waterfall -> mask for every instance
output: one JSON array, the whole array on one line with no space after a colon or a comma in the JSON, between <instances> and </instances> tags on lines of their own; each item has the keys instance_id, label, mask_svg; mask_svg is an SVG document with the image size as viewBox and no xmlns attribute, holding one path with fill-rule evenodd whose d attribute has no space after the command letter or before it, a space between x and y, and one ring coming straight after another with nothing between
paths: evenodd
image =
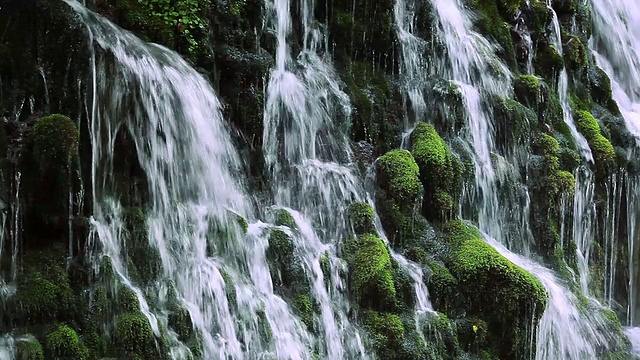
<instances>
[{"instance_id":1,"label":"waterfall","mask_svg":"<svg viewBox=\"0 0 640 360\"><path fill-rule=\"evenodd\" d=\"M265 255L266 244L261 223L251 224L246 237L236 222L237 213L249 219L253 218L251 207L236 175L242 164L223 121L217 97L207 81L176 54L158 45L146 44L75 2L68 1L88 27L92 47L93 87L90 110L90 126L93 162L91 178L94 203L93 238L100 255L94 260L97 267L104 262L99 259L107 256L122 283L137 295L142 310L156 333L160 324L168 328L167 312L168 286L172 287L183 307L187 309L195 331L202 340L203 357L209 359L226 359L259 358L275 351L281 359L303 359L303 338L308 338L284 301L274 294ZM137 154L137 159L148 180L149 204L146 213L146 229L150 246L158 255L164 281L155 284L155 289L134 282L128 272L127 259L124 254L123 206L116 197L117 180L113 173L117 138L124 133L130 137ZM174 332L171 351L174 358L185 358L188 350L178 342ZM261 318L267 318L273 340L261 339ZM235 287L236 304L229 304L227 296L230 285ZM222 272L228 273L233 285L223 279ZM211 232L211 225L227 231Z\"/></svg>"}]
</instances>

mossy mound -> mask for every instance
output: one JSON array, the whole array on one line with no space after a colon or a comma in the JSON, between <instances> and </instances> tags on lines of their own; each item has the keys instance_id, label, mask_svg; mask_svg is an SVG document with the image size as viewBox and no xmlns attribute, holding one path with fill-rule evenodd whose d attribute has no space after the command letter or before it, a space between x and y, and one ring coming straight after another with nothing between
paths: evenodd
<instances>
[{"instance_id":1,"label":"mossy mound","mask_svg":"<svg viewBox=\"0 0 640 360\"><path fill-rule=\"evenodd\" d=\"M38 340L34 338L28 339L21 339L17 342L16 346L17 360L44 360L44 351L42 346Z\"/></svg>"},{"instance_id":2,"label":"mossy mound","mask_svg":"<svg viewBox=\"0 0 640 360\"><path fill-rule=\"evenodd\" d=\"M58 114L53 114L39 119L34 126L32 136L34 147L34 154L42 171L52 167L61 168L66 170L71 159L78 154L79 133L76 124L66 116Z\"/></svg>"},{"instance_id":3,"label":"mossy mound","mask_svg":"<svg viewBox=\"0 0 640 360\"><path fill-rule=\"evenodd\" d=\"M564 66L564 60L557 48L552 45L541 43L538 47L534 61L534 66L536 73L548 81L554 83L558 77L560 72Z\"/></svg>"},{"instance_id":4,"label":"mossy mound","mask_svg":"<svg viewBox=\"0 0 640 360\"><path fill-rule=\"evenodd\" d=\"M120 356L125 356L129 358L137 358L150 359L157 355L155 348L155 338L150 324L147 318L141 312L120 315L116 320L115 329L115 340L117 347Z\"/></svg>"},{"instance_id":5,"label":"mossy mound","mask_svg":"<svg viewBox=\"0 0 640 360\"><path fill-rule=\"evenodd\" d=\"M476 11L477 17L475 23L480 33L497 43L502 48L498 50L498 55L503 59L510 68L515 69L516 64L515 51L511 34L511 27L510 23L514 21L518 12L526 3L520 0L497 1L495 0L474 0L471 4Z\"/></svg>"},{"instance_id":6,"label":"mossy mound","mask_svg":"<svg viewBox=\"0 0 640 360\"><path fill-rule=\"evenodd\" d=\"M352 204L349 208L349 213L351 222L354 230L356 234L360 235L365 234L376 234L377 232L374 224L375 214L372 207L368 204L364 202L357 202Z\"/></svg>"},{"instance_id":7,"label":"mossy mound","mask_svg":"<svg viewBox=\"0 0 640 360\"><path fill-rule=\"evenodd\" d=\"M277 226L285 226L290 228L291 229L296 229L297 227L294 219L292 215L285 209L278 209L275 214L275 218L274 223Z\"/></svg>"},{"instance_id":8,"label":"mossy mound","mask_svg":"<svg viewBox=\"0 0 640 360\"><path fill-rule=\"evenodd\" d=\"M421 224L417 215L423 191L423 186L420 180L420 170L411 153L405 150L393 150L380 157L377 162L377 175L376 179L380 189L376 194L376 206L386 232L395 246L407 243L415 236L422 231Z\"/></svg>"},{"instance_id":9,"label":"mossy mound","mask_svg":"<svg viewBox=\"0 0 640 360\"><path fill-rule=\"evenodd\" d=\"M515 79L513 84L515 96L518 101L523 104L529 107L532 107L537 105L539 101L540 93L540 83L537 77L530 75L521 75Z\"/></svg>"},{"instance_id":10,"label":"mossy mound","mask_svg":"<svg viewBox=\"0 0 640 360\"><path fill-rule=\"evenodd\" d=\"M390 253L383 241L375 235L370 234L367 234L351 239L349 247L355 251L348 257L349 267L351 275L351 286L362 307L378 310L383 310L392 308L395 304L396 298L396 291L393 279L391 259Z\"/></svg>"},{"instance_id":11,"label":"mossy mound","mask_svg":"<svg viewBox=\"0 0 640 360\"><path fill-rule=\"evenodd\" d=\"M420 178L424 188L424 194L422 210L423 215L429 220L445 220L454 216L454 210L457 206L457 202L461 192L464 168L461 162L451 151L432 125L425 123L419 123L411 134L411 152L420 170Z\"/></svg>"},{"instance_id":12,"label":"mossy mound","mask_svg":"<svg viewBox=\"0 0 640 360\"><path fill-rule=\"evenodd\" d=\"M377 353L380 358L387 359L394 359L398 358L398 352L402 347L405 339L405 330L401 320L397 315L389 313L380 313L373 311L367 311L363 316L364 327L368 330L371 335L374 347Z\"/></svg>"},{"instance_id":13,"label":"mossy mound","mask_svg":"<svg viewBox=\"0 0 640 360\"><path fill-rule=\"evenodd\" d=\"M599 169L604 172L615 164L615 152L613 147L609 140L602 135L600 127L597 121L589 111L583 110L576 113L576 124L579 131L584 135L588 142L594 156L594 158Z\"/></svg>"},{"instance_id":14,"label":"mossy mound","mask_svg":"<svg viewBox=\"0 0 640 360\"><path fill-rule=\"evenodd\" d=\"M56 358L64 358L80 360L87 360L89 357L89 351L81 342L76 332L70 327L64 324L58 326L46 335L46 349L47 357Z\"/></svg>"},{"instance_id":15,"label":"mossy mound","mask_svg":"<svg viewBox=\"0 0 640 360\"><path fill-rule=\"evenodd\" d=\"M138 208L125 208L122 215L128 260L129 271L136 279L142 283L149 283L158 277L162 270L162 266L159 253L157 249L149 243L148 233L147 228L146 217L142 209Z\"/></svg>"},{"instance_id":16,"label":"mossy mound","mask_svg":"<svg viewBox=\"0 0 640 360\"><path fill-rule=\"evenodd\" d=\"M565 64L569 70L573 71L583 69L587 64L587 59L588 51L586 47L582 42L578 36L572 35L567 35L563 40L563 49Z\"/></svg>"},{"instance_id":17,"label":"mossy mound","mask_svg":"<svg viewBox=\"0 0 640 360\"><path fill-rule=\"evenodd\" d=\"M451 246L453 256L447 267L458 282L458 295L467 316L480 318L488 323L490 342L495 347L494 351L502 357L512 358L529 345L528 340L520 336L531 324L539 320L549 298L541 282L526 271L509 261L491 246L478 237L477 231L460 221L456 220L448 223L443 230L443 234Z\"/></svg>"}]
</instances>

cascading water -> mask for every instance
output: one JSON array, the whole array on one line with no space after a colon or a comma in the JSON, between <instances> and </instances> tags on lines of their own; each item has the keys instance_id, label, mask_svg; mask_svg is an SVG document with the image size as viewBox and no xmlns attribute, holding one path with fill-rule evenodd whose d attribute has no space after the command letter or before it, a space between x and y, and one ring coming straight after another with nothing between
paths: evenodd
<instances>
[{"instance_id":1,"label":"cascading water","mask_svg":"<svg viewBox=\"0 0 640 360\"><path fill-rule=\"evenodd\" d=\"M485 104L483 98L486 93L501 96L510 95L504 90L509 88L510 73L503 66L499 66L499 76L492 75L495 71L488 71L490 64L495 68L500 62L488 54L493 48L484 38L471 30L472 23L462 4L456 1L444 1L432 0L438 21L437 34L446 43L447 53L445 71L437 75L455 82L459 87L464 98L471 141L474 150L475 180L476 196L471 198L471 202L479 208L478 224L480 229L486 236L487 242L513 262L530 272L542 282L549 294L549 302L537 330L536 359L574 359L595 358L598 348L606 348L608 339L602 332L604 321L597 314L586 318L579 309L579 300L547 269L506 249L501 243L511 244L503 230L505 215L497 196L496 171L500 171L500 176L505 176L510 166L493 167L491 155L494 147L491 108ZM575 127L568 101L568 74L563 70L559 83L564 118L578 144L585 159L592 161L592 155L586 140ZM412 64L420 54L411 53L411 47L402 42L404 63ZM558 19L554 12L554 38L558 51L562 51ZM576 203L580 208L590 206L591 202L589 196L592 192L586 191ZM588 254L588 245L592 238L588 233L576 233L583 240L581 250ZM589 171L585 176L579 177L580 185L592 190L592 178ZM408 9L403 0L397 0L396 9ZM590 212L586 218L581 215L577 221L584 221L596 215ZM582 268L587 267L588 255L583 257ZM397 23L396 27L408 31L402 23ZM411 18L405 14L401 16L396 15L396 19Z\"/></svg>"},{"instance_id":2,"label":"cascading water","mask_svg":"<svg viewBox=\"0 0 640 360\"><path fill-rule=\"evenodd\" d=\"M309 359L311 354L304 349L310 338L284 301L274 294L265 255L264 225L250 224L247 236L243 236L234 212L251 219L251 208L233 174L242 166L222 120L219 101L207 81L176 54L157 45L146 44L75 2L67 2L81 17L89 31L91 47L97 47L92 57L93 87L90 123L93 156L94 240L104 256L108 257L121 281L137 295L141 309L157 333L159 323L168 328L166 306L169 282L179 300L188 311L195 330L201 338L203 357L209 359L229 359L258 358L273 354L283 359ZM146 226L150 245L159 255L164 280L156 289L144 288L130 279L123 251L123 209L116 196L113 169L116 136L124 130L133 140L141 167L148 180L149 204L146 214ZM186 358L188 350L173 335L171 354L173 358ZM271 335L270 340L262 337L260 319L266 319ZM230 304L227 299L228 286L235 286L236 304ZM226 283L222 276L223 270L233 281L233 285ZM227 230L212 233L211 226ZM143 293L154 300L151 307Z\"/></svg>"},{"instance_id":3,"label":"cascading water","mask_svg":"<svg viewBox=\"0 0 640 360\"><path fill-rule=\"evenodd\" d=\"M320 339L320 355L330 359L353 358L369 358L360 339L365 336L350 321L347 315L350 307L346 297L344 281L336 275L344 272L345 264L338 256L339 242L347 235L345 204L365 200L365 192L357 177L357 168L352 158L347 132L351 113L351 105L348 97L340 88L335 71L327 55L321 56L327 49L326 37L321 27L314 26L313 1L301 0L297 6L302 13L303 45L295 60L291 57L287 40L292 24L290 9L292 5L291 0L267 1L268 19L278 37L276 67L272 70L266 96L264 145L266 165L270 168L276 206L288 209L293 215L299 232L291 234L298 240L296 246L302 257L315 300L319 305L324 339ZM421 270L398 254L392 253L397 262L414 279L419 307L429 305ZM329 292L325 288L322 273L318 265L322 255L327 253L331 276Z\"/></svg>"}]
</instances>

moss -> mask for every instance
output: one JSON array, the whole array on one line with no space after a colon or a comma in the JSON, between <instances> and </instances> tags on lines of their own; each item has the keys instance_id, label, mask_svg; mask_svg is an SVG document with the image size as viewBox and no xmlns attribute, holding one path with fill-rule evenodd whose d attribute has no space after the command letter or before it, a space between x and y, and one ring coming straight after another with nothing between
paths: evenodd
<instances>
[{"instance_id":1,"label":"moss","mask_svg":"<svg viewBox=\"0 0 640 360\"><path fill-rule=\"evenodd\" d=\"M373 311L367 311L364 315L364 326L369 332L373 341L374 346L380 358L387 359L393 359L400 350L404 342L405 334L405 330L401 320L397 315L388 313L380 313Z\"/></svg>"},{"instance_id":2,"label":"moss","mask_svg":"<svg viewBox=\"0 0 640 360\"><path fill-rule=\"evenodd\" d=\"M543 38L546 34L546 26L550 23L551 19L551 14L547 6L546 1L541 1L538 0L530 2L530 12L531 20L529 25L532 33L532 38L536 40Z\"/></svg>"},{"instance_id":3,"label":"moss","mask_svg":"<svg viewBox=\"0 0 640 360\"><path fill-rule=\"evenodd\" d=\"M315 312L314 305L309 295L305 294L301 294L296 297L293 301L293 308L296 314L302 321L306 325L308 329L312 329L314 325L314 320Z\"/></svg>"},{"instance_id":4,"label":"moss","mask_svg":"<svg viewBox=\"0 0 640 360\"><path fill-rule=\"evenodd\" d=\"M542 43L539 47L534 58L534 67L537 74L552 82L556 80L560 72L564 66L564 60L557 49L552 45Z\"/></svg>"},{"instance_id":5,"label":"moss","mask_svg":"<svg viewBox=\"0 0 640 360\"><path fill-rule=\"evenodd\" d=\"M574 193L575 187L575 179L572 173L565 171L561 170L554 174L554 181L555 187L557 191L570 197L572 197Z\"/></svg>"},{"instance_id":6,"label":"moss","mask_svg":"<svg viewBox=\"0 0 640 360\"><path fill-rule=\"evenodd\" d=\"M58 358L72 358L78 360L86 360L89 356L89 351L81 342L76 332L70 327L64 324L58 326L46 335L46 347L47 357Z\"/></svg>"},{"instance_id":7,"label":"moss","mask_svg":"<svg viewBox=\"0 0 640 360\"><path fill-rule=\"evenodd\" d=\"M296 229L297 227L295 221L293 217L287 210L283 209L279 209L276 211L275 218L275 225L278 226L285 226L290 228L291 229Z\"/></svg>"},{"instance_id":8,"label":"moss","mask_svg":"<svg viewBox=\"0 0 640 360\"><path fill-rule=\"evenodd\" d=\"M457 328L456 323L450 321L446 315L442 313L436 313L434 314L426 314L426 318L424 321L423 330L424 336L432 341L433 352L438 358L447 359L453 359L459 352L459 343L457 333Z\"/></svg>"},{"instance_id":9,"label":"moss","mask_svg":"<svg viewBox=\"0 0 640 360\"><path fill-rule=\"evenodd\" d=\"M456 300L455 296L457 292L457 280L445 266L435 261L428 261L427 264L431 271L431 275L429 279L428 285L430 296L435 308L445 312L447 312L456 306Z\"/></svg>"},{"instance_id":10,"label":"moss","mask_svg":"<svg viewBox=\"0 0 640 360\"><path fill-rule=\"evenodd\" d=\"M493 40L502 47L498 53L510 68L514 69L516 65L515 52L511 35L509 22L512 22L520 8L524 5L524 1L516 0L501 1L491 0L473 0L472 5L476 11L477 16L475 23L480 33Z\"/></svg>"},{"instance_id":11,"label":"moss","mask_svg":"<svg viewBox=\"0 0 640 360\"><path fill-rule=\"evenodd\" d=\"M611 82L607 74L599 66L592 65L585 73L586 77L586 81L590 95L595 102L606 108L614 114L616 115L620 113L618 106L612 95L612 91Z\"/></svg>"},{"instance_id":12,"label":"moss","mask_svg":"<svg viewBox=\"0 0 640 360\"><path fill-rule=\"evenodd\" d=\"M129 270L136 280L146 284L152 282L162 271L162 266L160 256L158 250L149 243L146 216L142 209L138 208L123 208L122 218L125 231Z\"/></svg>"},{"instance_id":13,"label":"moss","mask_svg":"<svg viewBox=\"0 0 640 360\"><path fill-rule=\"evenodd\" d=\"M17 342L16 350L17 356L17 360L44 360L44 353L43 348L39 341L33 337L29 339L22 339Z\"/></svg>"},{"instance_id":14,"label":"moss","mask_svg":"<svg viewBox=\"0 0 640 360\"><path fill-rule=\"evenodd\" d=\"M244 234L247 234L248 230L248 224L247 220L243 217L239 215L236 216L236 221L239 226Z\"/></svg>"},{"instance_id":15,"label":"moss","mask_svg":"<svg viewBox=\"0 0 640 360\"><path fill-rule=\"evenodd\" d=\"M449 217L461 192L462 184L463 164L451 152L448 146L436 131L432 124L421 123L416 126L411 135L411 152L420 170L420 178L424 187L423 213L427 219L445 219Z\"/></svg>"},{"instance_id":16,"label":"moss","mask_svg":"<svg viewBox=\"0 0 640 360\"><path fill-rule=\"evenodd\" d=\"M567 35L563 40L563 49L565 64L569 70L577 70L581 69L585 67L587 63L587 56L588 52L585 46L580 39L580 38L574 35Z\"/></svg>"},{"instance_id":17,"label":"moss","mask_svg":"<svg viewBox=\"0 0 640 360\"><path fill-rule=\"evenodd\" d=\"M225 284L225 288L227 296L227 299L231 307L236 306L237 298L236 288L231 277L226 271L222 270L221 271L221 275L223 279Z\"/></svg>"},{"instance_id":18,"label":"moss","mask_svg":"<svg viewBox=\"0 0 640 360\"><path fill-rule=\"evenodd\" d=\"M392 198L390 200L402 207L412 207L421 194L423 189L419 177L419 168L414 159L411 153L405 150L395 150L389 152L378 159L378 180L381 185Z\"/></svg>"},{"instance_id":19,"label":"moss","mask_svg":"<svg viewBox=\"0 0 640 360\"><path fill-rule=\"evenodd\" d=\"M368 204L364 202L357 202L350 205L349 212L352 225L353 223L353 229L357 235L368 233L373 234L377 234L374 223L375 215L372 207Z\"/></svg>"},{"instance_id":20,"label":"moss","mask_svg":"<svg viewBox=\"0 0 640 360\"><path fill-rule=\"evenodd\" d=\"M331 268L329 255L330 255L328 251L325 251L320 258L319 263L320 261L320 267L323 273L325 283L328 283L331 279Z\"/></svg>"},{"instance_id":21,"label":"moss","mask_svg":"<svg viewBox=\"0 0 640 360\"><path fill-rule=\"evenodd\" d=\"M526 144L530 141L532 125L536 124L538 120L536 113L519 102L509 98L498 99L494 109L495 125L495 139L496 145L499 149L503 149L507 154L513 151L516 144Z\"/></svg>"},{"instance_id":22,"label":"moss","mask_svg":"<svg viewBox=\"0 0 640 360\"><path fill-rule=\"evenodd\" d=\"M539 90L540 84L538 78L532 75L521 75L514 80L514 92L517 100L522 103L528 106L532 106L538 104L539 94Z\"/></svg>"},{"instance_id":23,"label":"moss","mask_svg":"<svg viewBox=\"0 0 640 360\"><path fill-rule=\"evenodd\" d=\"M168 317L168 323L171 328L179 335L179 341L186 342L190 339L193 334L193 323L189 311L183 306L175 304L172 309Z\"/></svg>"},{"instance_id":24,"label":"moss","mask_svg":"<svg viewBox=\"0 0 640 360\"><path fill-rule=\"evenodd\" d=\"M54 167L58 167L67 168L72 158L78 154L79 133L75 123L66 116L57 114L52 115L40 118L34 126L32 135L34 147L34 153L39 165L42 170Z\"/></svg>"},{"instance_id":25,"label":"moss","mask_svg":"<svg viewBox=\"0 0 640 360\"><path fill-rule=\"evenodd\" d=\"M115 340L118 350L122 356L126 356L132 358L140 357L145 358L152 358L155 354L155 344L153 331L147 319L141 312L124 314L117 317L115 327Z\"/></svg>"},{"instance_id":26,"label":"moss","mask_svg":"<svg viewBox=\"0 0 640 360\"><path fill-rule=\"evenodd\" d=\"M602 135L600 127L597 121L589 111L584 110L576 112L576 124L579 131L584 135L588 142L593 153L596 163L601 171L605 171L615 163L615 151L609 140Z\"/></svg>"},{"instance_id":27,"label":"moss","mask_svg":"<svg viewBox=\"0 0 640 360\"><path fill-rule=\"evenodd\" d=\"M354 292L363 306L379 310L381 310L391 307L395 303L396 291L393 280L391 260L390 254L383 241L374 235L368 234L358 237L357 250L350 262L351 282Z\"/></svg>"}]
</instances>

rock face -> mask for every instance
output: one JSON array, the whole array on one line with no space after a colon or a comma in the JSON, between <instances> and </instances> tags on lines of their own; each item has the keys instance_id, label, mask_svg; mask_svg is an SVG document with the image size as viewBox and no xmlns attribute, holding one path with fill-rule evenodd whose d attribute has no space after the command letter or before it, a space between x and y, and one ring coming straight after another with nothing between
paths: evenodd
<instances>
[{"instance_id":1,"label":"rock face","mask_svg":"<svg viewBox=\"0 0 640 360\"><path fill-rule=\"evenodd\" d=\"M284 208L273 213L264 252L274 292L288 303L310 337L321 337L322 309L313 295L319 291L310 274L323 274L325 285L338 281L350 304L348 317L368 334L365 347L383 359L528 359L536 350L537 327L552 298L542 282L489 245L474 225L481 215L471 199L479 177L473 150L463 140L472 130L465 117L469 94L425 64L427 90L422 95L428 110L418 119L401 73L402 51L396 23L400 5L390 0L319 0L288 7L294 18L288 49L295 58L310 39L303 38L298 19L302 6L314 5L315 25L328 33L322 53L336 69L340 86L351 102L348 131L361 179L376 189L371 203L341 199L340 206L349 209L343 239L321 239L338 245L342 260L339 274L326 253L318 254L319 271L298 252L297 235L306 232ZM114 274L113 260L101 254L91 220L96 178L92 178L91 110L92 61L87 32L64 0L10 0L0 6L0 174L1 231L0 240L0 334L15 334L17 359L202 359L202 336L194 330L194 319L164 277L163 255L149 241L145 209L149 205L146 174L140 168L138 150L128 132L103 141L119 155L112 165L119 200L124 206L121 225L129 279L149 289L166 291L167 304L143 304L133 288ZM627 210L637 191L636 139L628 132L612 93L611 82L586 47L593 31L590 7L580 0L554 1L551 9L544 0L467 0L474 30L487 39L495 71L504 63L512 77L512 87L491 100L492 165L496 172L496 201L505 206L527 207L526 217L502 224L511 250L524 252L551 270L585 303L582 312L589 313L587 294L612 308L599 326L618 340L598 347L598 359L627 359L629 348L618 321L633 304L629 255L635 251L626 241L636 226ZM249 192L257 198L270 198L270 179L264 167L263 124L266 85L278 51L277 35L268 28L273 5L269 0L96 0L87 5L137 36L177 51L213 84L220 97L233 140L243 156ZM421 38L419 51L430 63L445 56L445 45L434 35L436 5L426 0L413 4L414 35ZM404 271L396 255L411 260L424 274L433 308L419 324L414 320L416 301L413 279ZM234 214L234 224L208 223L207 230L223 243L237 234L253 236L247 220ZM585 171L591 174L588 214L572 204L582 189ZM235 304L237 294L232 275L221 271L228 303ZM263 312L259 320L261 339L245 339L269 343L274 335ZM167 325L146 314L145 306L163 307ZM587 248L572 236L583 225L596 230L588 234ZM558 17L560 44L553 37L553 15ZM579 139L583 138L594 161L586 161ZM558 81L567 75L567 94L561 93ZM215 258L217 247L202 250ZM573 219L583 214L590 224Z\"/></svg>"}]
</instances>

